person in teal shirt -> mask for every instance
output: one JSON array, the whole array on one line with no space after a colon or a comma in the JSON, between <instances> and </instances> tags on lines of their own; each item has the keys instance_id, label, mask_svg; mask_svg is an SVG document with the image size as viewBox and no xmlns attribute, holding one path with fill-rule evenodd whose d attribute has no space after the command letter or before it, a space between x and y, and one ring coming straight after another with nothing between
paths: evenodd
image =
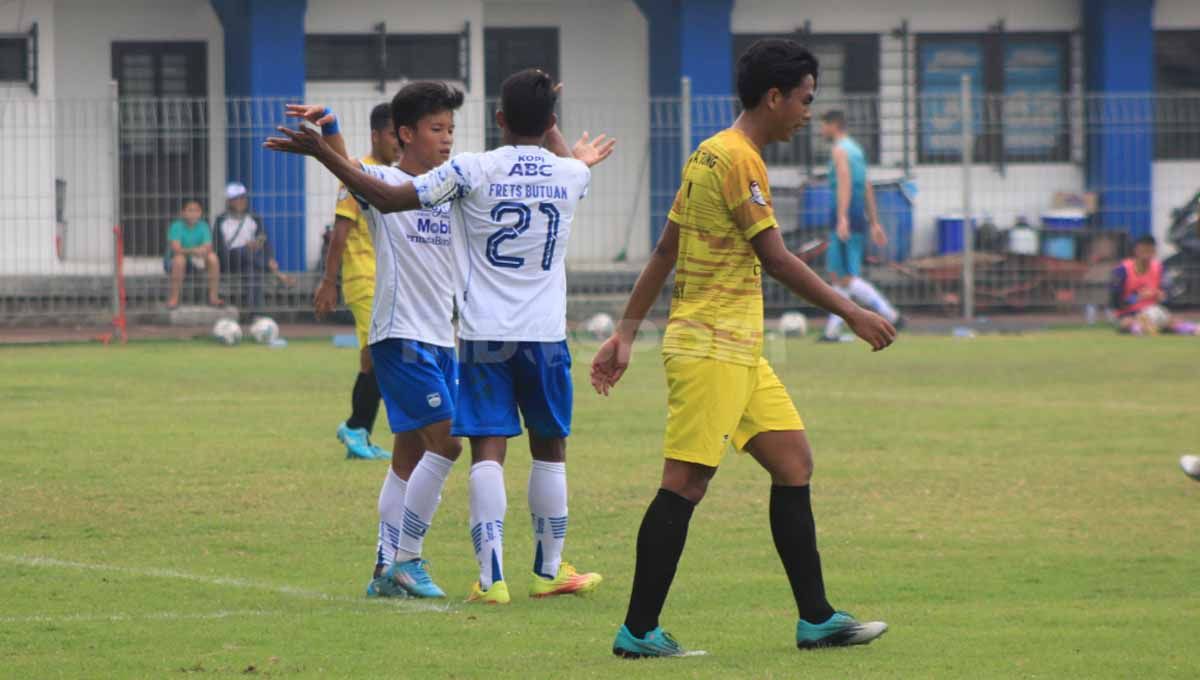
<instances>
[{"instance_id":1,"label":"person in teal shirt","mask_svg":"<svg viewBox=\"0 0 1200 680\"><path fill-rule=\"evenodd\" d=\"M170 277L170 291L167 305L170 310L178 306L184 278L189 271L204 271L207 276L209 305L216 306L223 304L218 293L220 269L218 259L214 251L212 232L208 223L202 219L202 207L198 201L188 199L182 207L180 217L170 224L167 235L168 247L164 262L166 270Z\"/></svg>"},{"instance_id":2,"label":"person in teal shirt","mask_svg":"<svg viewBox=\"0 0 1200 680\"><path fill-rule=\"evenodd\" d=\"M834 202L830 215L832 232L826 254L826 265L834 289L884 317L898 329L902 327L903 319L887 298L862 276L862 270L868 236L879 247L887 245L887 235L880 222L873 187L867 180L867 158L861 146L848 134L845 113L832 109L822 117L822 135L831 145L829 180ZM819 340L839 342L843 319L831 314Z\"/></svg>"}]
</instances>

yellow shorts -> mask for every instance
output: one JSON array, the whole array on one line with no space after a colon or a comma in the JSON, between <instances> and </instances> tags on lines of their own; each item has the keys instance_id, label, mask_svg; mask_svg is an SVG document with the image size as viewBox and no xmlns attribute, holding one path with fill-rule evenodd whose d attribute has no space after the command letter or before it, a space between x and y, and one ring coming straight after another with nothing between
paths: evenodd
<instances>
[{"instance_id":1,"label":"yellow shorts","mask_svg":"<svg viewBox=\"0 0 1200 680\"><path fill-rule=\"evenodd\" d=\"M729 443L740 452L755 435L762 432L804 430L804 425L786 389L766 360L761 357L757 366L749 367L712 359L669 354L664 360L668 386L668 412L665 439L665 457L718 468Z\"/></svg>"},{"instance_id":2,"label":"yellow shorts","mask_svg":"<svg viewBox=\"0 0 1200 680\"><path fill-rule=\"evenodd\" d=\"M373 298L367 297L354 302L346 304L354 317L355 325L355 330L358 342L359 348L362 349L367 347L370 327L373 303Z\"/></svg>"}]
</instances>

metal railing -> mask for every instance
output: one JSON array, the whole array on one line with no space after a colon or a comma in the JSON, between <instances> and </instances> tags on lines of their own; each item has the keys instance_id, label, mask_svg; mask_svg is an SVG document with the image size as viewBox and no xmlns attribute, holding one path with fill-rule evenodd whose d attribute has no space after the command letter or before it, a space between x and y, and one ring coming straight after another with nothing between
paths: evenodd
<instances>
[{"instance_id":1,"label":"metal railing","mask_svg":"<svg viewBox=\"0 0 1200 680\"><path fill-rule=\"evenodd\" d=\"M1196 214L1173 215L1200 190L1200 95L978 95L968 87L962 95L917 96L910 102L860 95L818 98L813 123L790 142L765 149L775 209L786 241L798 249L829 237L832 200L826 181L830 145L820 138L820 114L835 108L846 111L851 134L863 140L890 244L869 249L867 275L901 307L950 315L979 312L1071 309L1105 304L1108 276L1136 233L1164 234L1175 224L1175 239L1160 239L1161 255L1171 255L1195 228ZM101 100L12 99L0 101L0 325L101 320L111 315L120 289L131 319L146 322L168 319L167 232L187 201L198 201L210 230L219 231L226 182L244 182L278 269L232 271L222 259L217 294L244 312L306 313L321 271L326 233L333 221L337 181L315 163L263 152L260 143L282 119L282 99L116 98ZM592 310L616 311L658 234L677 187L681 163L700 140L730 124L740 110L735 98L692 96L685 82L680 98L567 98L562 104L562 126L570 138L584 130L618 137L617 155L595 170L591 191L581 208L569 245L568 266L573 315ZM368 116L377 99L322 100L339 113L352 154L369 151ZM486 142L488 102L470 99L456 117L456 151L482 150ZM1177 303L1200 304L1200 253L1187 251L1169 261L1182 283ZM182 304L204 304L209 293L203 258L194 258L183 283ZM770 312L805 306L771 281L766 298ZM114 227L124 236L119 254L114 245Z\"/></svg>"}]
</instances>

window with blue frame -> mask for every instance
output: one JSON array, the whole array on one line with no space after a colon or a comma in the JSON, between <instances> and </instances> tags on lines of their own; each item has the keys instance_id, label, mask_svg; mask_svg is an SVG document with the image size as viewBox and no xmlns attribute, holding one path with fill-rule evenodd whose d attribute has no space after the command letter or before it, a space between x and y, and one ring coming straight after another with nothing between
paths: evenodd
<instances>
[{"instance_id":1,"label":"window with blue frame","mask_svg":"<svg viewBox=\"0 0 1200 680\"><path fill-rule=\"evenodd\" d=\"M951 163L961 161L962 114L961 109L961 76L970 75L974 161L983 162L1062 162L1069 158L1069 119L1067 114L1070 65L1070 41L1067 33L928 34L917 37L917 60L918 160L922 163Z\"/></svg>"},{"instance_id":2,"label":"window with blue frame","mask_svg":"<svg viewBox=\"0 0 1200 680\"><path fill-rule=\"evenodd\" d=\"M1155 113L1155 158L1161 160L1200 159L1200 30L1155 31L1156 108Z\"/></svg>"}]
</instances>

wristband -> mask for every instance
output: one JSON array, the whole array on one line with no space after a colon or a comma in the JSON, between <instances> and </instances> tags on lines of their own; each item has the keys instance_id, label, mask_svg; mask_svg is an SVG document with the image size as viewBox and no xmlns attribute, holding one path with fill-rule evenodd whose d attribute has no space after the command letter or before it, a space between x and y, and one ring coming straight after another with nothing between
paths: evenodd
<instances>
[{"instance_id":1,"label":"wristband","mask_svg":"<svg viewBox=\"0 0 1200 680\"><path fill-rule=\"evenodd\" d=\"M323 136L330 136L340 134L340 125L336 115L331 122L327 123L322 126L322 132ZM328 115L332 114L332 110L330 108L326 108L323 115Z\"/></svg>"}]
</instances>

